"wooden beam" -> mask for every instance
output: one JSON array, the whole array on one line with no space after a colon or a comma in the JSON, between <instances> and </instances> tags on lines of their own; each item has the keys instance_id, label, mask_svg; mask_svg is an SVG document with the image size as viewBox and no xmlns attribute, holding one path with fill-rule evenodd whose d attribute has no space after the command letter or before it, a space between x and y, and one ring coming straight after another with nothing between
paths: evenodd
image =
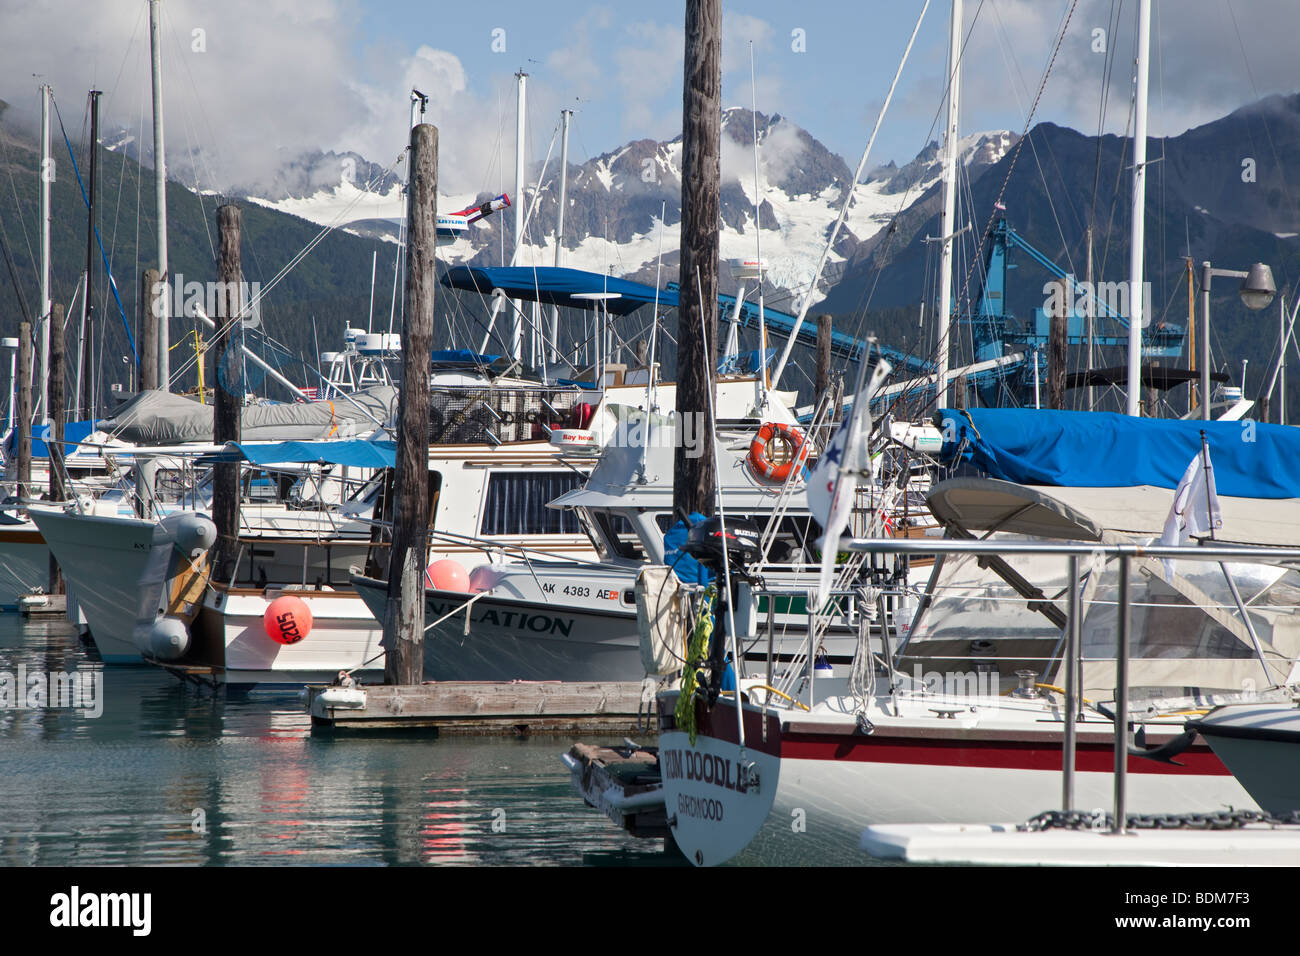
<instances>
[{"instance_id":1,"label":"wooden beam","mask_svg":"<svg viewBox=\"0 0 1300 956\"><path fill-rule=\"evenodd\" d=\"M821 314L817 318L816 357L814 383L815 389L814 394L817 400L826 393L830 384L830 366L832 335L832 316L828 314Z\"/></svg>"},{"instance_id":2,"label":"wooden beam","mask_svg":"<svg viewBox=\"0 0 1300 956\"><path fill-rule=\"evenodd\" d=\"M67 496L63 481L64 438L65 424L64 320L65 310L61 303L55 303L52 309L49 342L49 362L47 388L49 407L50 432L46 439L49 456L49 499L56 502L65 500ZM49 585L47 594L64 594L65 586L58 563L51 551L49 561Z\"/></svg>"},{"instance_id":3,"label":"wooden beam","mask_svg":"<svg viewBox=\"0 0 1300 956\"><path fill-rule=\"evenodd\" d=\"M1053 310L1050 318L1048 352L1048 395L1050 408L1060 410L1066 408L1066 396L1068 313L1065 305L1066 299L1066 279L1057 280L1060 294L1055 297L1058 304Z\"/></svg>"},{"instance_id":4,"label":"wooden beam","mask_svg":"<svg viewBox=\"0 0 1300 956\"><path fill-rule=\"evenodd\" d=\"M158 300L159 295L166 295L166 290L154 288L159 284L159 272L155 269L147 269L142 272L140 302L140 359L141 363L140 378L140 388L145 391L159 388L157 343L160 316L163 308Z\"/></svg>"},{"instance_id":5,"label":"wooden beam","mask_svg":"<svg viewBox=\"0 0 1300 956\"><path fill-rule=\"evenodd\" d=\"M674 511L713 513L716 479L710 443L715 435L711 404L717 360L717 309L720 197L721 75L721 0L686 0L683 100L682 206L676 408L679 423L689 419L696 423L695 434L703 439L690 450L679 440L674 457Z\"/></svg>"},{"instance_id":6,"label":"wooden beam","mask_svg":"<svg viewBox=\"0 0 1300 956\"><path fill-rule=\"evenodd\" d=\"M213 343L218 359L218 372L214 396L214 443L238 442L241 438L240 417L244 394L242 350L242 312L241 214L238 205L226 204L217 209L218 242L218 278L221 284L217 299L217 331ZM217 580L227 581L235 569L232 564L238 560L239 500L240 466L237 461L214 464L213 517L218 535L214 573Z\"/></svg>"},{"instance_id":7,"label":"wooden beam","mask_svg":"<svg viewBox=\"0 0 1300 956\"><path fill-rule=\"evenodd\" d=\"M404 290L404 322L402 330L403 380L399 401L394 490L392 547L388 567L388 599L384 618L385 683L406 685L419 684L423 675L424 587L429 518L428 471L430 403L428 358L432 352L436 280L436 209L438 130L430 124L419 124L412 129L410 143L407 267Z\"/></svg>"}]
</instances>

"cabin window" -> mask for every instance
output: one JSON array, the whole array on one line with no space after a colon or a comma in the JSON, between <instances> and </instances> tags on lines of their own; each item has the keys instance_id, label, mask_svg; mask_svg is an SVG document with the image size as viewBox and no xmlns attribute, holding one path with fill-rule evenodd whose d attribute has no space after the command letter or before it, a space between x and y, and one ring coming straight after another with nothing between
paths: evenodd
<instances>
[{"instance_id":1,"label":"cabin window","mask_svg":"<svg viewBox=\"0 0 1300 956\"><path fill-rule=\"evenodd\" d=\"M607 541L615 550L619 557L638 560L645 560L646 556L642 547L640 538L633 523L622 513L614 512L599 512L593 511L592 516Z\"/></svg>"},{"instance_id":2,"label":"cabin window","mask_svg":"<svg viewBox=\"0 0 1300 956\"><path fill-rule=\"evenodd\" d=\"M575 514L570 511L546 508L548 502L582 485L585 477L572 471L557 472L494 473L489 476L482 512L480 534L487 535L583 534L583 530Z\"/></svg>"}]
</instances>

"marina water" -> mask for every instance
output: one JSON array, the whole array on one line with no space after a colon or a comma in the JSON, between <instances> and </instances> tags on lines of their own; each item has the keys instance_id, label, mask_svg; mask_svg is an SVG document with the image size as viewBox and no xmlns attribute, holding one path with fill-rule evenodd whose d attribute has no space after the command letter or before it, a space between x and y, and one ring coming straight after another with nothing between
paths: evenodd
<instances>
[{"instance_id":1,"label":"marina water","mask_svg":"<svg viewBox=\"0 0 1300 956\"><path fill-rule=\"evenodd\" d=\"M412 735L337 738L315 734L296 691L228 696L192 686L152 666L102 669L102 714L93 718L76 709L0 708L0 774L7 783L0 829L0 865L437 865L653 865L671 862L657 841L635 840L576 796L558 756L578 737L501 738ZM101 667L66 623L31 621L11 612L0 615L0 673L82 672Z\"/></svg>"}]
</instances>

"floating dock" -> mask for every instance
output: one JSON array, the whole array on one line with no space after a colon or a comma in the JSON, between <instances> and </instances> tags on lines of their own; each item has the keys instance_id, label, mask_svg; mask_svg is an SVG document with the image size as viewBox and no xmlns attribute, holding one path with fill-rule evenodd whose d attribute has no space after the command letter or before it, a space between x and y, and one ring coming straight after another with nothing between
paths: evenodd
<instances>
[{"instance_id":1,"label":"floating dock","mask_svg":"<svg viewBox=\"0 0 1300 956\"><path fill-rule=\"evenodd\" d=\"M646 695L641 682L433 682L416 685L372 685L346 689L336 686L308 685L307 705L314 727L344 730L436 729L443 733L524 735L592 731L620 734L645 732L644 722L653 729L653 689Z\"/></svg>"},{"instance_id":2,"label":"floating dock","mask_svg":"<svg viewBox=\"0 0 1300 956\"><path fill-rule=\"evenodd\" d=\"M1252 825L1234 829L1167 829L1133 830L1117 835L1101 830L1048 830L1028 832L1013 824L905 824L870 826L863 831L860 847L869 855L882 859L932 865L1101 866L1293 866L1300 857L1300 828L1290 826Z\"/></svg>"},{"instance_id":3,"label":"floating dock","mask_svg":"<svg viewBox=\"0 0 1300 956\"><path fill-rule=\"evenodd\" d=\"M23 617L43 619L48 618L66 618L67 606L67 594L40 594L22 595L19 600L19 608Z\"/></svg>"}]
</instances>

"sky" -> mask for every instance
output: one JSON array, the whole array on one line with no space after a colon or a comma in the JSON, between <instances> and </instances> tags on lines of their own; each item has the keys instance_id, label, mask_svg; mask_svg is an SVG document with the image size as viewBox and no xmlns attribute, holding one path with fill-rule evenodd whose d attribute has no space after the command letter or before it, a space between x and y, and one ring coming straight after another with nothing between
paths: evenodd
<instances>
[{"instance_id":1,"label":"sky","mask_svg":"<svg viewBox=\"0 0 1300 956\"><path fill-rule=\"evenodd\" d=\"M270 181L278 167L305 150L352 150L384 167L392 164L405 144L409 90L416 85L431 97L426 120L440 126L440 177L446 193L496 191L513 179L515 71L529 72L529 156L535 162L545 155L563 107L575 109L569 159L579 163L638 138L668 139L680 133L683 2L486 0L162 0L168 156L195 159L200 188L221 189ZM723 0L723 106L751 105L751 48L758 110L784 114L856 167L924 0ZM1068 11L1069 23L1035 117L1085 131L1123 132L1128 123L1137 0L965 0L961 131L1022 130ZM0 0L0 96L19 114L36 109L38 74L52 84L69 136L81 135L88 87L102 88L102 124L150 140L147 0ZM1300 4L1293 0L1154 0L1150 135L1175 135L1267 94L1294 92L1300 84L1291 49L1300 30ZM932 0L868 165L905 162L936 137L945 84L950 1ZM1109 100L1099 123L1100 96L1110 63Z\"/></svg>"}]
</instances>

